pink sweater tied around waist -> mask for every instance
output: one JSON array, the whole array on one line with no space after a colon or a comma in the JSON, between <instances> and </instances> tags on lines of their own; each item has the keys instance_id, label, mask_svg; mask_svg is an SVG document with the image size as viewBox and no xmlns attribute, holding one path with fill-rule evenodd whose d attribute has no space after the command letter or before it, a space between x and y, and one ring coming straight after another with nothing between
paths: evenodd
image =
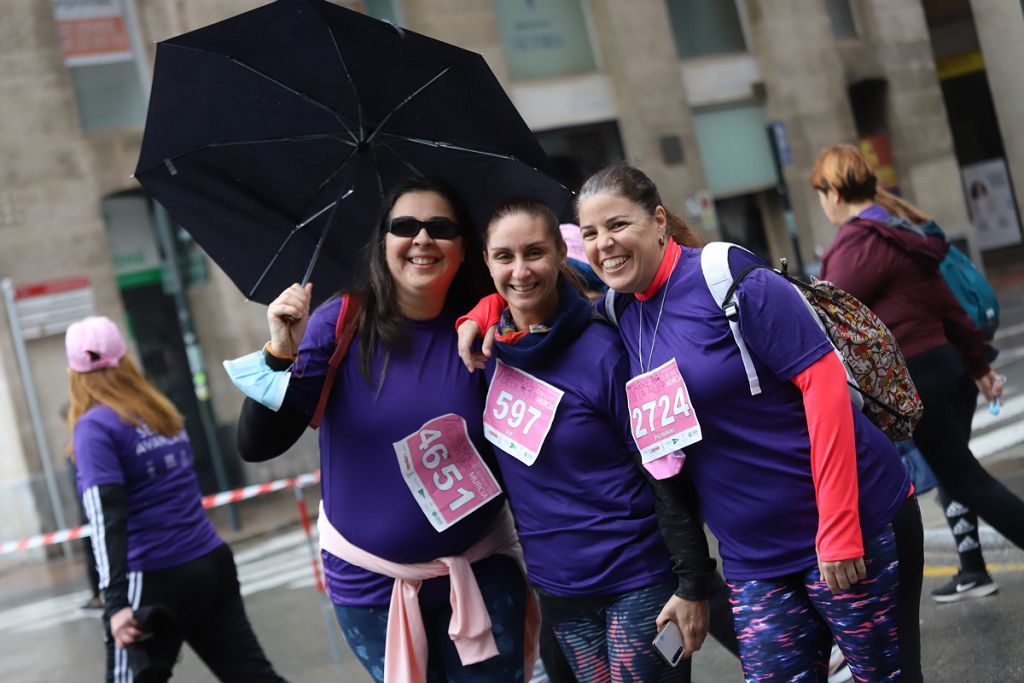
<instances>
[{"instance_id":1,"label":"pink sweater tied around waist","mask_svg":"<svg viewBox=\"0 0 1024 683\"><path fill-rule=\"evenodd\" d=\"M395 579L390 605L386 638L384 677L385 683L425 683L428 657L427 639L418 599L418 592L424 580L449 575L451 584L450 599L452 610L449 634L464 665L479 663L499 654L491 628L491 622L471 565L475 562L495 554L504 554L514 558L523 571L523 556L510 512L506 504L491 531L462 555L438 558L430 562L409 564L391 562L357 547L344 538L328 520L321 500L319 512L318 527L321 549L354 565ZM527 587L524 673L529 676L538 654L539 610L533 592Z\"/></svg>"}]
</instances>

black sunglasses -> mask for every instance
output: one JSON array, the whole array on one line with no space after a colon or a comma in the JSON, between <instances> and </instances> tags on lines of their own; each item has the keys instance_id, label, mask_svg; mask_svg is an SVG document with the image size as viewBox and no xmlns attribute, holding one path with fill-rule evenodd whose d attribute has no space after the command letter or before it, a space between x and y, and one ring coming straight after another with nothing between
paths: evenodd
<instances>
[{"instance_id":1,"label":"black sunglasses","mask_svg":"<svg viewBox=\"0 0 1024 683\"><path fill-rule=\"evenodd\" d=\"M388 225L388 232L396 236L407 238L417 236L422 229L426 230L431 239L440 240L453 240L462 235L462 230L458 223L448 218L433 218L424 222L408 216L392 218Z\"/></svg>"}]
</instances>

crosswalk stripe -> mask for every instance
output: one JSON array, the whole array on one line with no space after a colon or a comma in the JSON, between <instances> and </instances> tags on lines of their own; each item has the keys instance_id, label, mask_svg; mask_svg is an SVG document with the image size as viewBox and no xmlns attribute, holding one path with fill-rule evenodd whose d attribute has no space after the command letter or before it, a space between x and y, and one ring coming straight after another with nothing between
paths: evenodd
<instances>
[{"instance_id":1,"label":"crosswalk stripe","mask_svg":"<svg viewBox=\"0 0 1024 683\"><path fill-rule=\"evenodd\" d=\"M979 408L975 413L972 423L972 429L975 433L993 426L1008 422L1013 418L1017 418L1024 413L1024 394L1021 395L1013 396L1003 401L998 415L992 415L989 411L987 401L982 408Z\"/></svg>"},{"instance_id":2,"label":"crosswalk stripe","mask_svg":"<svg viewBox=\"0 0 1024 683\"><path fill-rule=\"evenodd\" d=\"M993 455L1018 444L1024 442L1024 425L1015 422L1006 426L971 439L970 444L971 452L979 459Z\"/></svg>"},{"instance_id":3,"label":"crosswalk stripe","mask_svg":"<svg viewBox=\"0 0 1024 683\"><path fill-rule=\"evenodd\" d=\"M234 552L242 596L282 587L287 590L309 589L315 585L310 555L306 547L305 537L301 529L296 531L290 531ZM33 602L0 611L0 634L7 632L36 632L45 630L61 624L94 617L82 613L79 608L92 595L87 589L57 596L44 598Z\"/></svg>"}]
</instances>

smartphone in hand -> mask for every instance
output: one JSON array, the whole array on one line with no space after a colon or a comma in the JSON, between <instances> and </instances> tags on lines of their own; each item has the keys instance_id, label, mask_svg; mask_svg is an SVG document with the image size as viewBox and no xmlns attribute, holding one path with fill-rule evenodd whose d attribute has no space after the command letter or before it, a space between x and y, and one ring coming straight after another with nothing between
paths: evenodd
<instances>
[{"instance_id":1,"label":"smartphone in hand","mask_svg":"<svg viewBox=\"0 0 1024 683\"><path fill-rule=\"evenodd\" d=\"M681 660L682 662L685 649L681 632L675 622L670 620L659 631L653 642L653 645L662 658L672 667L676 667Z\"/></svg>"}]
</instances>

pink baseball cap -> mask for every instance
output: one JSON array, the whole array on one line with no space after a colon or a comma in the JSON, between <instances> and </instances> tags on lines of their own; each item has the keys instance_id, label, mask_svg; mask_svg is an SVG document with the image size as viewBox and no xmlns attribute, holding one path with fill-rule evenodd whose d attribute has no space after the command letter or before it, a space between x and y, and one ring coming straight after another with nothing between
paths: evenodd
<instances>
[{"instance_id":1,"label":"pink baseball cap","mask_svg":"<svg viewBox=\"0 0 1024 683\"><path fill-rule=\"evenodd\" d=\"M71 324L67 330L65 341L68 364L72 370L84 373L107 367L116 367L126 352L126 344L116 324L105 316L90 316Z\"/></svg>"}]
</instances>

